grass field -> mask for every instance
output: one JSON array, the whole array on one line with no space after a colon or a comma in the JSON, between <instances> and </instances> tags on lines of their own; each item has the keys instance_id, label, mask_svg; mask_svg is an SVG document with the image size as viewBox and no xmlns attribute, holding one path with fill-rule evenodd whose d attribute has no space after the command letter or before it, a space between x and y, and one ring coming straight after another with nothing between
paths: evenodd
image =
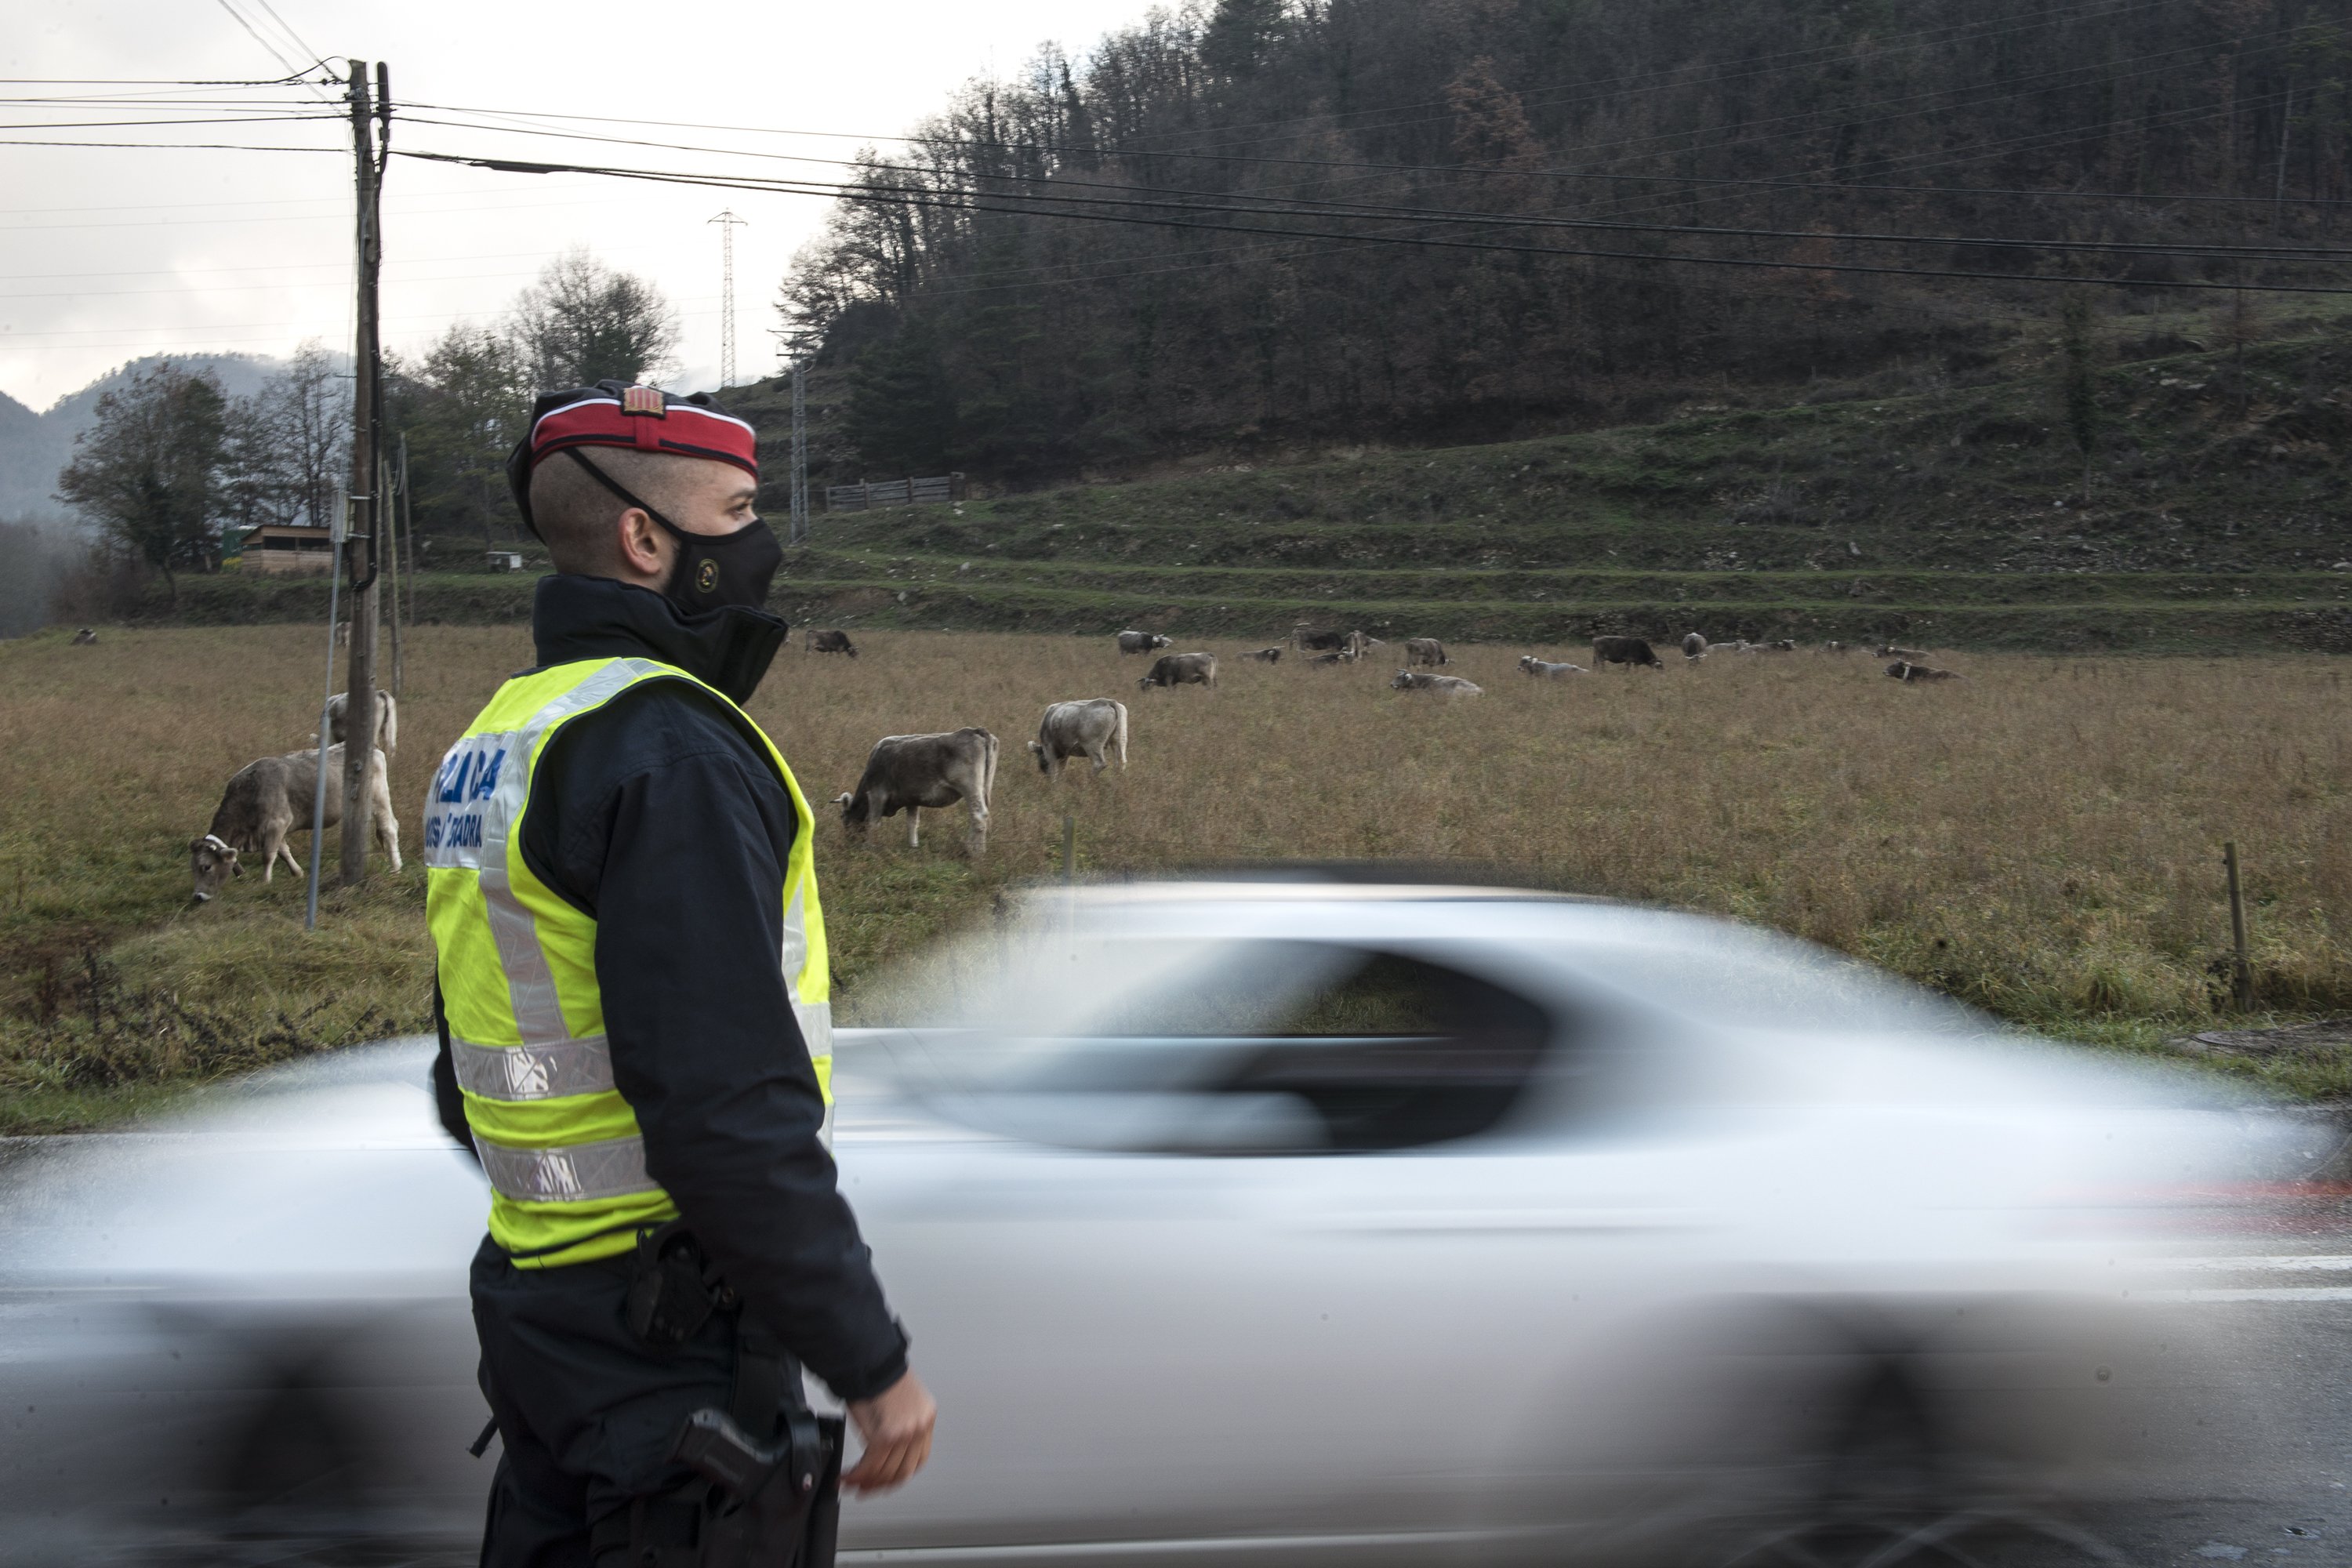
<instances>
[{"instance_id":1,"label":"grass field","mask_svg":"<svg viewBox=\"0 0 2352 1568\"><path fill-rule=\"evenodd\" d=\"M2037 1028L2138 1047L2211 1016L2214 964L2228 950L2219 846L2242 845L2263 1004L2286 1017L2352 1005L2352 741L2341 662L2308 657L2189 660L1953 656L1970 679L1930 689L1896 685L1866 658L1803 654L1535 683L1512 668L1522 645L1460 647L1454 670L1486 685L1485 698L1452 703L1388 690L1389 665L1324 670L1226 663L1219 689L1137 694L1140 665L1100 639L870 631L857 661L786 653L753 705L814 797L845 790L878 735L983 724L1004 741L989 854L966 859L961 811L931 814L919 851L895 818L860 846L821 816L820 857L845 1021L855 1022L877 966L987 909L998 889L1058 868L1063 813L1074 814L1081 871L1104 876L1222 860L1309 858L1489 861L1546 885L1716 911L1786 929L1882 963ZM185 852L236 766L304 742L321 690L321 633L291 626L108 631L89 648L52 633L0 647L0 1127L88 1126L188 1081L425 1024L429 974L420 868L326 893L319 932L303 933L300 881L247 875L212 906L189 908ZM521 628L423 627L410 649L393 795L413 848L417 800L437 755L502 677L530 658ZM1116 695L1132 710L1132 771L1046 784L1023 750L1045 701ZM2352 1092L2352 1063L2330 1056L2263 1070L2299 1093Z\"/></svg>"}]
</instances>

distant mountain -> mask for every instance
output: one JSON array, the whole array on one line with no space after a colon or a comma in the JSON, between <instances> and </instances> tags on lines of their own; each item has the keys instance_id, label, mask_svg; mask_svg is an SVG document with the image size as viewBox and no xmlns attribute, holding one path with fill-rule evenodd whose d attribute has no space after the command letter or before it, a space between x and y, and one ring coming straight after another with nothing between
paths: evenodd
<instances>
[{"instance_id":1,"label":"distant mountain","mask_svg":"<svg viewBox=\"0 0 2352 1568\"><path fill-rule=\"evenodd\" d=\"M53 499L59 469L70 460L75 437L92 426L100 397L165 359L188 370L209 370L230 396L251 395L284 369L283 362L274 358L246 354L148 355L123 364L61 399L40 414L0 392L0 518L32 518L64 515L66 509Z\"/></svg>"}]
</instances>

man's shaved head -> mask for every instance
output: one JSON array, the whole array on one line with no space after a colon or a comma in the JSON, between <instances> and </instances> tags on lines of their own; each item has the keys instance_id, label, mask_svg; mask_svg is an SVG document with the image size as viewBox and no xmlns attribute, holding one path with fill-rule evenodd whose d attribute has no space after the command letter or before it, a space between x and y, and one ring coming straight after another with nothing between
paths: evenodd
<instances>
[{"instance_id":1,"label":"man's shaved head","mask_svg":"<svg viewBox=\"0 0 2352 1568\"><path fill-rule=\"evenodd\" d=\"M629 504L603 485L563 451L541 458L530 479L530 514L559 573L618 577L623 570L615 523ZM583 453L614 482L674 521L692 511L696 496L714 484L734 489L745 476L726 463L678 455L598 446Z\"/></svg>"}]
</instances>

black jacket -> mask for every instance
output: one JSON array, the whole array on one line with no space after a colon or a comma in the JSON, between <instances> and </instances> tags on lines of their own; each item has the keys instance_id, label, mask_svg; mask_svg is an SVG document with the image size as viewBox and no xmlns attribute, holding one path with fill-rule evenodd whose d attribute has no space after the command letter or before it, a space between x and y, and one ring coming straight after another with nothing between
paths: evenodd
<instances>
[{"instance_id":1,"label":"black jacket","mask_svg":"<svg viewBox=\"0 0 2352 1568\"><path fill-rule=\"evenodd\" d=\"M597 920L596 968L616 1086L637 1117L649 1170L751 1310L844 1400L864 1399L887 1388L906 1371L906 1336L891 1315L820 1136L824 1103L781 970L783 872L797 825L790 799L752 736L718 703L680 681L656 681L636 688L559 731L535 769L520 847L527 864L552 890ZM539 583L532 621L540 667L604 656L649 657L688 671L740 702L750 697L786 635L783 622L758 611L730 609L688 621L656 593L601 578L556 574ZM436 986L442 1046L433 1077L445 1126L469 1143Z\"/></svg>"}]
</instances>

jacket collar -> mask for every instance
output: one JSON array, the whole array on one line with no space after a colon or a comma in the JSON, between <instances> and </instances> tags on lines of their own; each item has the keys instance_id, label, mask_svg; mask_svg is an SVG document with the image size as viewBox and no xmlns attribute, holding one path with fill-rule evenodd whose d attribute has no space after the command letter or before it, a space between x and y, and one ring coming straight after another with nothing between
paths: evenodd
<instances>
[{"instance_id":1,"label":"jacket collar","mask_svg":"<svg viewBox=\"0 0 2352 1568\"><path fill-rule=\"evenodd\" d=\"M538 581L531 621L540 667L599 658L647 657L680 668L741 704L749 700L789 633L785 621L763 610L730 606L692 616L682 616L661 594L611 579L574 574L552 574Z\"/></svg>"}]
</instances>

